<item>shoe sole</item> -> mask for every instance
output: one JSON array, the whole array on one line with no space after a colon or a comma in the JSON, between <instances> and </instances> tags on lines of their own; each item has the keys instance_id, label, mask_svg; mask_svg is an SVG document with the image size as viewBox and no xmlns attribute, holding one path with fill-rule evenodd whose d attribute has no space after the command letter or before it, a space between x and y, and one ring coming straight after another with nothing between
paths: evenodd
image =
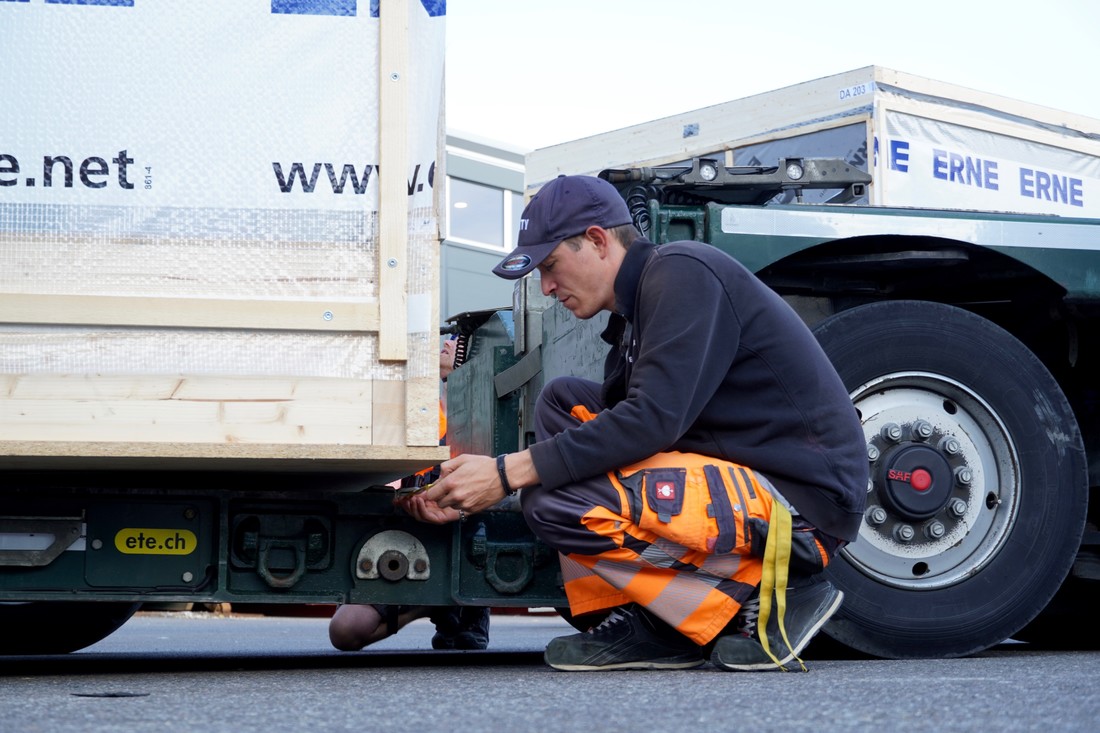
<instances>
[{"instance_id":1,"label":"shoe sole","mask_svg":"<svg viewBox=\"0 0 1100 733\"><path fill-rule=\"evenodd\" d=\"M594 665L554 663L546 659L547 666L560 671L577 672L608 671L623 670L670 670L695 668L704 664L706 660L700 659L680 662L662 661L656 660L627 662L604 665Z\"/></svg>"},{"instance_id":2,"label":"shoe sole","mask_svg":"<svg viewBox=\"0 0 1100 733\"><path fill-rule=\"evenodd\" d=\"M845 594L838 589L835 596L826 611L796 646L785 655L779 658L779 667L784 667L796 658L825 624L836 612L840 608ZM776 663L770 659L765 663L739 665L720 662L716 653L711 656L711 661L714 666L730 671L765 671L777 669Z\"/></svg>"}]
</instances>

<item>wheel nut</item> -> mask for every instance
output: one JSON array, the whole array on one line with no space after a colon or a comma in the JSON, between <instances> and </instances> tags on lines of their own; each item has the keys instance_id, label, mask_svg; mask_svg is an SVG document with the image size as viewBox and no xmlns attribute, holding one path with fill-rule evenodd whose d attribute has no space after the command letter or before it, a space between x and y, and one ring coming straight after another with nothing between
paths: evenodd
<instances>
[{"instance_id":1,"label":"wheel nut","mask_svg":"<svg viewBox=\"0 0 1100 733\"><path fill-rule=\"evenodd\" d=\"M896 540L905 543L912 541L915 536L915 531L910 525L904 524L899 524L894 529L893 535Z\"/></svg>"},{"instance_id":2,"label":"wheel nut","mask_svg":"<svg viewBox=\"0 0 1100 733\"><path fill-rule=\"evenodd\" d=\"M962 486L969 486L973 480L973 472L968 466L961 466L955 470L955 477L958 484Z\"/></svg>"},{"instance_id":3,"label":"wheel nut","mask_svg":"<svg viewBox=\"0 0 1100 733\"><path fill-rule=\"evenodd\" d=\"M868 444L867 449L867 456L869 461L873 462L878 460L880 456L880 451L876 446L872 444Z\"/></svg>"},{"instance_id":4,"label":"wheel nut","mask_svg":"<svg viewBox=\"0 0 1100 733\"><path fill-rule=\"evenodd\" d=\"M924 420L918 420L913 425L913 431L916 436L922 440L926 440L932 436L934 430L931 424Z\"/></svg>"},{"instance_id":5,"label":"wheel nut","mask_svg":"<svg viewBox=\"0 0 1100 733\"><path fill-rule=\"evenodd\" d=\"M888 516L886 511L882 507L876 506L870 508L867 513L867 519L869 523L876 526L881 525L887 520Z\"/></svg>"},{"instance_id":6,"label":"wheel nut","mask_svg":"<svg viewBox=\"0 0 1100 733\"><path fill-rule=\"evenodd\" d=\"M880 429L880 436L885 440L891 442L898 442L902 436L902 430L900 426L895 423L887 423Z\"/></svg>"},{"instance_id":7,"label":"wheel nut","mask_svg":"<svg viewBox=\"0 0 1100 733\"><path fill-rule=\"evenodd\" d=\"M956 518L960 518L964 517L968 509L968 505L967 502L960 498L955 498L949 503L948 508L949 512Z\"/></svg>"},{"instance_id":8,"label":"wheel nut","mask_svg":"<svg viewBox=\"0 0 1100 733\"><path fill-rule=\"evenodd\" d=\"M961 451L961 444L956 438L948 436L942 441L940 446L942 451L947 454L953 456L958 455Z\"/></svg>"},{"instance_id":9,"label":"wheel nut","mask_svg":"<svg viewBox=\"0 0 1100 733\"><path fill-rule=\"evenodd\" d=\"M943 537L946 532L944 525L938 521L933 521L925 526L924 533L927 538L933 540L937 540Z\"/></svg>"}]
</instances>

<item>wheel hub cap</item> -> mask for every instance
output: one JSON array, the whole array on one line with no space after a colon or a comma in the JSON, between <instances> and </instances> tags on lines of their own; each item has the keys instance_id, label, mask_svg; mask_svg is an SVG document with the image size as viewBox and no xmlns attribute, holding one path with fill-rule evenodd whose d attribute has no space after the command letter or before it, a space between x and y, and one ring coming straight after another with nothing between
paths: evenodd
<instances>
[{"instance_id":1,"label":"wheel hub cap","mask_svg":"<svg viewBox=\"0 0 1100 733\"><path fill-rule=\"evenodd\" d=\"M926 445L909 445L900 447L886 455L877 468L882 472L875 482L884 488L880 495L884 503L898 516L911 521L918 521L930 518L943 509L951 495L953 480L953 472L949 464L939 452Z\"/></svg>"}]
</instances>

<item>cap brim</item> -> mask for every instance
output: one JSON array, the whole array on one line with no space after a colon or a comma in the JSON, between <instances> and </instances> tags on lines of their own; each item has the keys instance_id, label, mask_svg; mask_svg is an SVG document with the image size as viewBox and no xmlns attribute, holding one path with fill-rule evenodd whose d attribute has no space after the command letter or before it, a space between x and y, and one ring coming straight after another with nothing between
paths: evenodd
<instances>
[{"instance_id":1,"label":"cap brim","mask_svg":"<svg viewBox=\"0 0 1100 733\"><path fill-rule=\"evenodd\" d=\"M512 280L521 278L536 268L560 243L558 240L538 245L530 245L520 246L515 249L491 270L494 274L502 278Z\"/></svg>"}]
</instances>

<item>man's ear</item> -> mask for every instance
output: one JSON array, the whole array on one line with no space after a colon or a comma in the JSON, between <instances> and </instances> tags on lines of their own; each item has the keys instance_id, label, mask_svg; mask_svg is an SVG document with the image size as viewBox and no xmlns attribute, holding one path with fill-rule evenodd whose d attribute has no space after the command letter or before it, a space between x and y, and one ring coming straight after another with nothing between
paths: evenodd
<instances>
[{"instance_id":1,"label":"man's ear","mask_svg":"<svg viewBox=\"0 0 1100 733\"><path fill-rule=\"evenodd\" d=\"M585 235L596 247L598 254L602 257L606 256L611 239L610 234L607 230L597 225L589 226L585 231Z\"/></svg>"}]
</instances>

